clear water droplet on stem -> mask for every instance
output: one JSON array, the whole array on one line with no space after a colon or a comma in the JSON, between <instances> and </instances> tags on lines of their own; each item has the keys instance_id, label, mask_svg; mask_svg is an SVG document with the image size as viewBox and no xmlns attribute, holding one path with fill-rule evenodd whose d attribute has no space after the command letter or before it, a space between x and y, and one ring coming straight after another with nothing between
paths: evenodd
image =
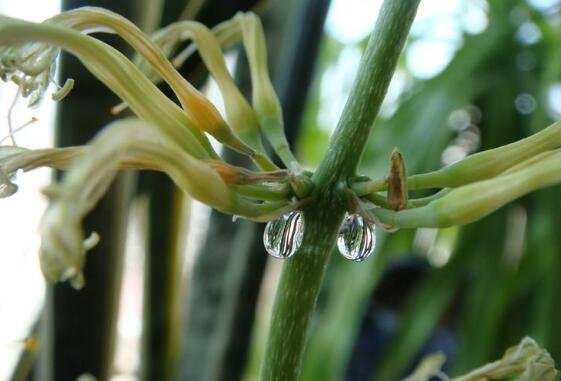
<instances>
[{"instance_id":1,"label":"clear water droplet on stem","mask_svg":"<svg viewBox=\"0 0 561 381\"><path fill-rule=\"evenodd\" d=\"M376 240L374 226L364 221L363 217L357 214L353 214L346 216L342 226L338 233L337 246L340 253L346 258L353 261L360 262L368 258L374 251Z\"/></svg>"},{"instance_id":2,"label":"clear water droplet on stem","mask_svg":"<svg viewBox=\"0 0 561 381\"><path fill-rule=\"evenodd\" d=\"M304 218L302 213L297 211L284 215L276 220L268 222L264 232L264 245L268 253L273 257L282 259L291 257L299 248L302 242L304 230Z\"/></svg>"}]
</instances>

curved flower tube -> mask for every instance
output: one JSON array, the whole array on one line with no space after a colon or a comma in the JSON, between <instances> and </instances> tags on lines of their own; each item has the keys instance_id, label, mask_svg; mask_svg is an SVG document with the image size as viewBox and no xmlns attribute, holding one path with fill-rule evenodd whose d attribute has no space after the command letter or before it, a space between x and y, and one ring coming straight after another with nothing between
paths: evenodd
<instances>
[{"instance_id":1,"label":"curved flower tube","mask_svg":"<svg viewBox=\"0 0 561 381\"><path fill-rule=\"evenodd\" d=\"M257 118L254 111L236 86L233 79L228 71L220 44L214 35L207 27L200 23L191 21L180 21L172 24L156 33L153 38L158 44L166 40L179 41L190 39L195 43L201 56L209 71L216 81L222 94L227 117L232 127L240 136L243 140L261 152L265 152L264 151L259 134Z\"/></svg>"},{"instance_id":2,"label":"curved flower tube","mask_svg":"<svg viewBox=\"0 0 561 381\"><path fill-rule=\"evenodd\" d=\"M290 149L284 131L284 125L280 103L272 85L268 71L265 39L263 29L259 18L252 13L238 13L234 18L220 24L212 30L213 35L201 28L200 24L186 21L174 23L154 34L154 41L163 48L167 55L171 55L177 45L187 39L193 39L212 74L221 86L221 90L225 98L232 98L231 102L239 106L245 120L250 120L244 104L232 94L230 77L223 65L223 60L218 60L218 48L226 49L241 39L248 57L252 83L252 102L258 121L259 126L277 154L287 168L296 173L302 172L302 168ZM173 60L176 66L181 65L184 61L195 49L188 47ZM151 69L140 62L139 66L152 80L157 80ZM252 142L253 129L240 133Z\"/></svg>"},{"instance_id":3,"label":"curved flower tube","mask_svg":"<svg viewBox=\"0 0 561 381\"><path fill-rule=\"evenodd\" d=\"M371 213L384 224L399 228L436 227L440 228L470 223L482 218L517 198L538 189L556 184L561 182L561 150L540 161L530 160L530 164L523 166L519 169L493 178L480 181L449 190L444 195L421 207L402 210L395 212L381 208L372 209Z\"/></svg>"},{"instance_id":4,"label":"curved flower tube","mask_svg":"<svg viewBox=\"0 0 561 381\"><path fill-rule=\"evenodd\" d=\"M59 46L76 56L83 63L85 67L129 105L135 114L144 120L162 130L188 152L198 158L217 158L205 136L197 130L196 121L190 120L183 111L169 99L130 62L124 55L108 45L90 37L62 27L45 23L37 24L0 16L0 45L14 45L37 41ZM50 71L50 66L25 54L29 50L48 49L48 45L33 43L7 53L2 57L1 68L6 71L26 70L31 65L38 69L47 67ZM152 102L145 102L148 97Z\"/></svg>"},{"instance_id":5,"label":"curved flower tube","mask_svg":"<svg viewBox=\"0 0 561 381\"><path fill-rule=\"evenodd\" d=\"M197 126L220 141L243 153L253 157L257 154L248 146L239 139L222 118L212 103L208 100L184 78L180 75L157 45L135 25L125 18L113 12L98 7L84 7L59 14L46 21L86 33L109 31L117 34L130 44L137 52L149 62L152 67L170 86L190 118L198 122ZM238 100L235 107L230 107L230 115L236 109L244 110L242 121L238 118L233 120L238 128L243 128L254 112L248 105L243 109L243 101ZM204 34L206 27L196 23L192 23L198 30L195 34L204 38L204 46L206 51L213 48L214 36L209 32ZM237 94L243 100L232 80L229 87L228 100ZM211 62L218 62L223 59L218 47L216 47ZM256 135L258 130L254 127Z\"/></svg>"},{"instance_id":6,"label":"curved flower tube","mask_svg":"<svg viewBox=\"0 0 561 381\"><path fill-rule=\"evenodd\" d=\"M409 189L438 188L455 187L490 178L514 168L527 160L542 154L546 155L551 150L561 145L561 121L559 121L528 137L504 146L480 152L469 156L464 159L436 171L415 175L408 177L407 185ZM357 194L361 196L374 192L384 191L388 188L387 180L378 180L357 182L351 186Z\"/></svg>"},{"instance_id":7,"label":"curved flower tube","mask_svg":"<svg viewBox=\"0 0 561 381\"><path fill-rule=\"evenodd\" d=\"M42 240L40 252L41 266L46 278L51 281L71 279L72 283L79 286L83 281L81 270L84 264L84 253L96 240L85 241L81 225L82 219L96 204L108 188L118 169L127 159L129 167L133 161L140 164L151 163L152 168L165 172L184 191L194 198L220 211L231 214L256 220L268 220L294 209L301 205L287 200L260 204L255 204L244 199L228 187L219 174L206 163L188 154L158 130L137 119L126 119L114 122L105 129L71 162L61 183L49 186L45 191L50 200L49 206L43 217L41 225L41 234ZM37 163L31 164L32 159L37 159L44 164L49 164L45 157L30 151L20 151L9 156L3 161L7 171L14 171L16 163L29 168ZM56 155L49 153L55 164L68 160L70 156L77 154L77 149L63 150ZM18 160L8 160L15 155L21 156Z\"/></svg>"}]
</instances>

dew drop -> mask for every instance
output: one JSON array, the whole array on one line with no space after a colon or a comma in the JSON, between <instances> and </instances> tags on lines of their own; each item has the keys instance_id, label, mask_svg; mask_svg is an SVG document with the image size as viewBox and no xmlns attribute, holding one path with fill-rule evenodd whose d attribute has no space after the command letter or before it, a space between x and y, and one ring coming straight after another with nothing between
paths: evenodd
<instances>
[{"instance_id":1,"label":"dew drop","mask_svg":"<svg viewBox=\"0 0 561 381\"><path fill-rule=\"evenodd\" d=\"M304 228L304 221L303 214L297 211L284 215L276 220L268 222L264 232L264 245L268 253L273 257L282 259L291 257L298 249L302 243Z\"/></svg>"},{"instance_id":2,"label":"dew drop","mask_svg":"<svg viewBox=\"0 0 561 381\"><path fill-rule=\"evenodd\" d=\"M353 261L360 262L368 258L374 251L376 240L376 238L373 226L364 221L363 217L357 214L354 214L346 216L342 226L338 233L337 244L340 253L346 258Z\"/></svg>"}]
</instances>

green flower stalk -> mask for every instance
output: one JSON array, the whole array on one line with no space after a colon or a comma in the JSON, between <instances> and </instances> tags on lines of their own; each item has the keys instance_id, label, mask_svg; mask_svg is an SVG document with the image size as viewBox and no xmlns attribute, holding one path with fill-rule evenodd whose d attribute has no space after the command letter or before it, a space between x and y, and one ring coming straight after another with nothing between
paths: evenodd
<instances>
[{"instance_id":1,"label":"green flower stalk","mask_svg":"<svg viewBox=\"0 0 561 381\"><path fill-rule=\"evenodd\" d=\"M383 4L375 29L368 43L350 94L337 127L329 142L328 151L313 176L314 188L312 195L313 200L304 211L306 224L302 245L294 257L286 262L276 294L265 357L261 370L261 380L297 380L299 376L309 323L311 319L325 270L346 210L350 207L347 192L347 181L356 176L356 170L370 130L385 95L419 3L415 0L386 0Z\"/></svg>"}]
</instances>

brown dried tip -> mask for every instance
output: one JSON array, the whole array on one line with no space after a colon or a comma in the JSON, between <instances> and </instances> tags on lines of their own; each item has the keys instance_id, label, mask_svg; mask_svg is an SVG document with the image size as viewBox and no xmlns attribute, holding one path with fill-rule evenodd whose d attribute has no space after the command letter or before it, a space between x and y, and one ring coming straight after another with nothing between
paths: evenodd
<instances>
[{"instance_id":1,"label":"brown dried tip","mask_svg":"<svg viewBox=\"0 0 561 381\"><path fill-rule=\"evenodd\" d=\"M387 179L388 186L387 199L392 209L396 211L403 209L407 206L408 202L407 175L405 165L401 154L397 148L394 148L391 155L391 166L390 173Z\"/></svg>"}]
</instances>

